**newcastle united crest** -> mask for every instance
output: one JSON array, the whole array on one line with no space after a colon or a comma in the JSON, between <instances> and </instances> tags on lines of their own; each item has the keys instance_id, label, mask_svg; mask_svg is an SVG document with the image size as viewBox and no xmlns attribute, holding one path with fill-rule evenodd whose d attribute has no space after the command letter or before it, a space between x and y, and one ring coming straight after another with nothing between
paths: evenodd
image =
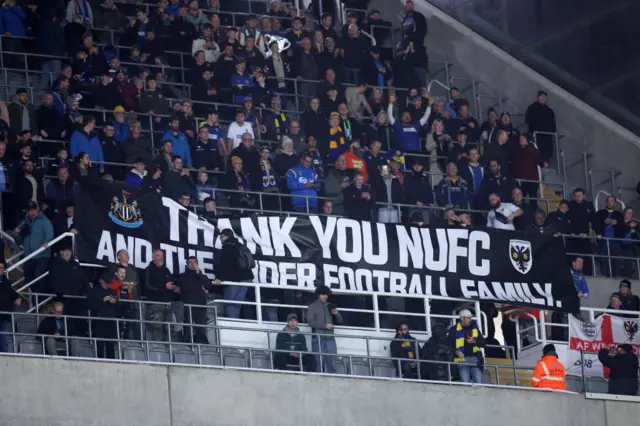
<instances>
[{"instance_id":1,"label":"newcastle united crest","mask_svg":"<svg viewBox=\"0 0 640 426\"><path fill-rule=\"evenodd\" d=\"M129 198L132 194L123 190L121 198L113 197L108 215L113 222L123 227L130 228L137 228L143 225L143 220L141 214L139 205L137 201L130 201Z\"/></svg>"},{"instance_id":2,"label":"newcastle united crest","mask_svg":"<svg viewBox=\"0 0 640 426\"><path fill-rule=\"evenodd\" d=\"M522 274L526 274L532 269L532 255L531 244L529 241L517 240L510 240L509 247L509 257L512 264L516 270Z\"/></svg>"}]
</instances>

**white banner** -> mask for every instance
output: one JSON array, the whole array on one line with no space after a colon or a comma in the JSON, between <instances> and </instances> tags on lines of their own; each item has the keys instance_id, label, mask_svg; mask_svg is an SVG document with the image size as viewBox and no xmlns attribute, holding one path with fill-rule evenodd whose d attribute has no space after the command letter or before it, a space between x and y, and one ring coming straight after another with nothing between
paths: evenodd
<instances>
[{"instance_id":1,"label":"white banner","mask_svg":"<svg viewBox=\"0 0 640 426\"><path fill-rule=\"evenodd\" d=\"M640 337L638 331L639 320L607 315L601 316L589 323L582 322L570 314L569 319L569 347L566 366L567 374L582 375L593 376L608 377L608 369L603 366L598 359L597 353L603 348L607 348L611 345L617 345L627 343L632 345L636 354L640 354ZM585 354L581 358L581 351L594 352L594 354Z\"/></svg>"}]
</instances>

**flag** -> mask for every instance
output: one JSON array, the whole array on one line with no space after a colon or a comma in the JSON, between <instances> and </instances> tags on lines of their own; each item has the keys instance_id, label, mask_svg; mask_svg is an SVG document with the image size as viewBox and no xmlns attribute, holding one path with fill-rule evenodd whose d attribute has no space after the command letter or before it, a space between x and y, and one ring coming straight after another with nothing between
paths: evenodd
<instances>
[{"instance_id":1,"label":"flag","mask_svg":"<svg viewBox=\"0 0 640 426\"><path fill-rule=\"evenodd\" d=\"M598 359L597 353L602 349L609 349L610 345L631 344L636 355L640 354L640 337L638 331L638 319L632 318L622 318L617 316L603 315L597 318L592 322L583 322L570 315L569 320L569 347L567 355L567 374L592 376L609 377L609 369L603 366ZM594 353L586 353L581 357L582 351Z\"/></svg>"}]
</instances>

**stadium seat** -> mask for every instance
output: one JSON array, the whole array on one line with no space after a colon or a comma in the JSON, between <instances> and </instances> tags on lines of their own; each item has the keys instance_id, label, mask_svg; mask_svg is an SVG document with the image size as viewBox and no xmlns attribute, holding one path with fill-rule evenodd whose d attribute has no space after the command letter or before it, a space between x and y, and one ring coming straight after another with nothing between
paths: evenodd
<instances>
[{"instance_id":1,"label":"stadium seat","mask_svg":"<svg viewBox=\"0 0 640 426\"><path fill-rule=\"evenodd\" d=\"M593 393L601 393L605 394L608 393L608 384L606 380L602 378L598 377L586 377L586 391Z\"/></svg>"},{"instance_id":2,"label":"stadium seat","mask_svg":"<svg viewBox=\"0 0 640 426\"><path fill-rule=\"evenodd\" d=\"M200 365L218 366L222 365L221 357L219 353L209 349L203 349L200 354L199 361Z\"/></svg>"},{"instance_id":3,"label":"stadium seat","mask_svg":"<svg viewBox=\"0 0 640 426\"><path fill-rule=\"evenodd\" d=\"M232 367L247 368L248 366L247 359L243 353L235 349L225 348L223 351L223 360L224 366Z\"/></svg>"},{"instance_id":4,"label":"stadium seat","mask_svg":"<svg viewBox=\"0 0 640 426\"><path fill-rule=\"evenodd\" d=\"M153 362L170 363L171 360L168 349L163 345L152 345L149 350L149 361Z\"/></svg>"},{"instance_id":5,"label":"stadium seat","mask_svg":"<svg viewBox=\"0 0 640 426\"><path fill-rule=\"evenodd\" d=\"M395 378L396 376L395 368L390 360L377 360L372 363L373 376L378 377L382 377Z\"/></svg>"},{"instance_id":6,"label":"stadium seat","mask_svg":"<svg viewBox=\"0 0 640 426\"><path fill-rule=\"evenodd\" d=\"M96 353L94 341L80 340L79 339L77 347L77 352L76 356L86 358L94 358Z\"/></svg>"},{"instance_id":7,"label":"stadium seat","mask_svg":"<svg viewBox=\"0 0 640 426\"><path fill-rule=\"evenodd\" d=\"M24 354L42 355L44 352L42 343L34 339L28 338L29 339L22 340L19 345L19 353Z\"/></svg>"},{"instance_id":8,"label":"stadium seat","mask_svg":"<svg viewBox=\"0 0 640 426\"><path fill-rule=\"evenodd\" d=\"M351 375L364 376L369 376L371 375L369 363L367 359L362 358L352 357L350 367L350 371L349 371ZM348 362L348 358L346 361Z\"/></svg>"},{"instance_id":9,"label":"stadium seat","mask_svg":"<svg viewBox=\"0 0 640 426\"><path fill-rule=\"evenodd\" d=\"M173 353L174 362L181 364L197 364L195 353L189 348L185 347L178 348Z\"/></svg>"},{"instance_id":10,"label":"stadium seat","mask_svg":"<svg viewBox=\"0 0 640 426\"><path fill-rule=\"evenodd\" d=\"M16 322L16 328L17 332L21 333L36 334L38 326L36 321L36 317L32 316L20 316Z\"/></svg>"},{"instance_id":11,"label":"stadium seat","mask_svg":"<svg viewBox=\"0 0 640 426\"><path fill-rule=\"evenodd\" d=\"M126 343L122 345L122 358L126 360L133 361L146 361L147 357L145 351L140 344L134 343Z\"/></svg>"},{"instance_id":12,"label":"stadium seat","mask_svg":"<svg viewBox=\"0 0 640 426\"><path fill-rule=\"evenodd\" d=\"M264 351L251 351L251 357L250 361L251 363L251 368L260 369L272 369L271 360L268 353Z\"/></svg>"},{"instance_id":13,"label":"stadium seat","mask_svg":"<svg viewBox=\"0 0 640 426\"><path fill-rule=\"evenodd\" d=\"M583 392L583 383L582 378L578 376L568 375L566 378L566 382L567 390L570 391L575 392L579 392L577 393Z\"/></svg>"},{"instance_id":14,"label":"stadium seat","mask_svg":"<svg viewBox=\"0 0 640 426\"><path fill-rule=\"evenodd\" d=\"M335 360L336 372L338 374L345 375L349 374L345 365L345 360L342 358L338 357L337 356Z\"/></svg>"}]
</instances>

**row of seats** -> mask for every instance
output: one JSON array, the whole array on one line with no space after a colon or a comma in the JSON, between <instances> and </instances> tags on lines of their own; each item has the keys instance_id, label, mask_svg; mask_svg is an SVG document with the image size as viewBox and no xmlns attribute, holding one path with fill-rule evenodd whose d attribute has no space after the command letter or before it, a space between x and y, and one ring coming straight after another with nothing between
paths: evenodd
<instances>
[{"instance_id":1,"label":"row of seats","mask_svg":"<svg viewBox=\"0 0 640 426\"><path fill-rule=\"evenodd\" d=\"M140 343L120 341L117 353L121 359L129 361L187 364L192 365L221 366L239 368L264 369L272 369L272 363L268 351L254 350L243 350L222 347L221 351L208 347L198 350L187 344L171 344L171 348L163 344L149 344L148 351ZM351 363L348 357L338 357L336 359L336 374L395 378L396 374L394 366L391 360L372 360L371 366L366 358L360 357L351 357ZM29 336L21 337L18 346L18 353L33 355L44 355L42 342ZM78 357L87 358L95 358L96 348L94 340L79 340L76 349ZM10 341L10 353L14 348L13 342Z\"/></svg>"}]
</instances>

